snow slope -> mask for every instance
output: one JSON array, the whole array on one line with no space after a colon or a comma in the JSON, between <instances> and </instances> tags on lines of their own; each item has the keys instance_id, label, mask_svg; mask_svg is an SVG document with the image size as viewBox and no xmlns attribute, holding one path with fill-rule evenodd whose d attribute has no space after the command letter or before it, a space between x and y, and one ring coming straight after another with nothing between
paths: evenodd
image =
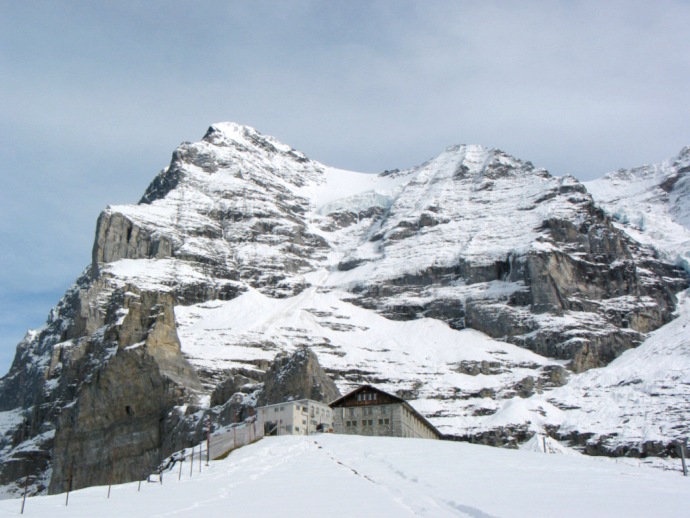
<instances>
[{"instance_id":1,"label":"snow slope","mask_svg":"<svg viewBox=\"0 0 690 518\"><path fill-rule=\"evenodd\" d=\"M583 434L592 434L591 441L596 442L601 438L611 452L626 444L661 443L687 438L690 415L690 301L687 292L681 295L676 319L651 334L643 344L625 352L605 368L595 369L573 376L567 385L537 396L532 399L545 400L568 411L550 416L552 423L560 426L559 434L566 435L576 432Z\"/></svg>"},{"instance_id":2,"label":"snow slope","mask_svg":"<svg viewBox=\"0 0 690 518\"><path fill-rule=\"evenodd\" d=\"M175 312L183 352L196 367L203 369L228 369L248 366L246 362L260 359L271 360L280 351L291 351L308 344L317 354L326 371L347 373L335 381L343 393L357 386L365 375L382 389L393 392L408 391L415 400L414 406L427 416L445 433L455 433L488 418L472 418L476 406L498 408L501 403L474 400L481 390L492 390L507 397L515 393L510 389L527 376L539 376L543 367L561 365L557 361L548 359L514 345L494 340L475 330L454 330L441 321L427 318L410 321L393 321L343 300L348 294L335 291L324 291L311 287L294 297L282 299L270 298L252 289L230 301L214 301L191 306L176 306ZM477 364L490 363L493 367L491 373L468 374L462 370L463 363ZM521 418L539 422L541 408L526 409ZM501 425L499 416L492 416L492 424ZM543 401L540 406L551 406Z\"/></svg>"},{"instance_id":3,"label":"snow slope","mask_svg":"<svg viewBox=\"0 0 690 518\"><path fill-rule=\"evenodd\" d=\"M601 439L612 452L626 444L663 443L672 440L682 440L688 437L690 416L690 291L678 295L679 304L673 321L653 332L639 347L627 351L606 367L571 377L569 384L542 395L534 396L539 400L546 400L568 411L552 415L547 421L559 426L562 434L589 434L591 444ZM690 271L690 147L686 147L674 158L661 163L609 173L600 179L584 183L593 197L616 221L617 226L637 241L653 247L660 256Z\"/></svg>"},{"instance_id":4,"label":"snow slope","mask_svg":"<svg viewBox=\"0 0 690 518\"><path fill-rule=\"evenodd\" d=\"M586 193L569 191L579 183L572 177L557 178L501 151L477 145L451 146L437 157L418 167L380 177L379 182L399 182L381 193L391 193L387 214L382 220L366 226L358 233L348 229L344 231L355 239L351 242L338 242L338 234L332 237L337 253L343 260L360 263L357 267L341 272L332 272L329 284L345 289L374 282L422 272L431 267L447 267L455 265L461 259L478 266L489 265L512 255L521 255L548 245L548 233L539 227L548 218L567 218L579 225L585 218L583 207L589 199ZM356 211L361 208L361 194L330 203L328 209ZM457 291L461 299L468 296L466 286L447 287L446 292ZM360 183L359 191L367 187L367 183ZM481 292L481 286L473 286L474 291ZM318 212L327 212L322 206Z\"/></svg>"},{"instance_id":5,"label":"snow slope","mask_svg":"<svg viewBox=\"0 0 690 518\"><path fill-rule=\"evenodd\" d=\"M663 258L682 266L690 272L690 174L690 147L685 147L675 158L656 164L612 172L599 179L584 183L594 198L618 223L619 227L639 242L653 246Z\"/></svg>"},{"instance_id":6,"label":"snow slope","mask_svg":"<svg viewBox=\"0 0 690 518\"><path fill-rule=\"evenodd\" d=\"M65 507L65 494L27 499L25 515L78 518L202 516L206 518L237 516L275 516L298 517L320 515L339 517L459 517L480 518L515 517L608 518L617 517L684 516L690 496L690 480L680 474L618 464L610 460L499 449L461 443L413 439L320 435L305 437L273 437L237 450L224 460L214 461L200 473L195 470L190 479L188 466L183 466L181 481L176 472L165 478L163 484L143 482L139 493L137 482L115 486L107 499L107 487L95 487L72 492ZM18 514L21 502L16 499L0 501L0 516Z\"/></svg>"}]
</instances>

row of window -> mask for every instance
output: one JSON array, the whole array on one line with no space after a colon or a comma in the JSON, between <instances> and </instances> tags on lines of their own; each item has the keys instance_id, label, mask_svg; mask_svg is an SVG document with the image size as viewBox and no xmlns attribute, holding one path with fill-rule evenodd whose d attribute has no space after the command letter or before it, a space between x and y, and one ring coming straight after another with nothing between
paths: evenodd
<instances>
[{"instance_id":1,"label":"row of window","mask_svg":"<svg viewBox=\"0 0 690 518\"><path fill-rule=\"evenodd\" d=\"M358 427L358 420L352 420L350 421L346 421L346 427ZM375 424L373 419L368 420L361 420L362 426L372 426ZM390 422L388 418L383 419L378 419L378 425L388 425Z\"/></svg>"},{"instance_id":2,"label":"row of window","mask_svg":"<svg viewBox=\"0 0 690 518\"><path fill-rule=\"evenodd\" d=\"M357 401L374 401L378 398L376 393L360 393L358 394L357 395Z\"/></svg>"},{"instance_id":3,"label":"row of window","mask_svg":"<svg viewBox=\"0 0 690 518\"><path fill-rule=\"evenodd\" d=\"M313 407L311 413L311 417L314 417L315 413L319 414L323 413L326 416L330 417L330 410L324 409L323 410L319 407ZM273 408L274 413L282 412L285 410L285 406L277 406ZM308 413L308 407L304 406L304 407L297 406L296 410L304 413ZM268 410L264 408L261 412L265 415Z\"/></svg>"},{"instance_id":4,"label":"row of window","mask_svg":"<svg viewBox=\"0 0 690 518\"><path fill-rule=\"evenodd\" d=\"M348 407L348 416L353 417L359 415L367 416L368 415L374 415L375 409L379 409L378 413L386 416L389 412L387 406L384 405L382 406L355 407Z\"/></svg>"}]
</instances>

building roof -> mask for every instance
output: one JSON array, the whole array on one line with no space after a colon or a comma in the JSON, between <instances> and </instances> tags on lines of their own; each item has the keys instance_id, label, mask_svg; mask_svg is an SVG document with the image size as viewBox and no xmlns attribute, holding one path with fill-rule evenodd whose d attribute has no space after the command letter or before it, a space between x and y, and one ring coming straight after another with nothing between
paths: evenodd
<instances>
[{"instance_id":1,"label":"building roof","mask_svg":"<svg viewBox=\"0 0 690 518\"><path fill-rule=\"evenodd\" d=\"M405 403L407 402L403 399L379 389L371 385L363 385L330 403L329 404L330 407L340 406L348 400L355 397L358 394L362 392L375 392L383 395L397 403Z\"/></svg>"},{"instance_id":2,"label":"building roof","mask_svg":"<svg viewBox=\"0 0 690 518\"><path fill-rule=\"evenodd\" d=\"M407 410L418 418L440 438L444 436L436 428L433 424L432 424L423 416L411 406L408 402L401 398L392 394L386 392L371 385L363 385L330 403L329 406L332 408L344 406L347 401L356 397L356 395L362 392L374 392L382 395L390 401L387 403L382 403L378 402L375 404L402 404ZM368 404L374 404L372 401Z\"/></svg>"}]
</instances>

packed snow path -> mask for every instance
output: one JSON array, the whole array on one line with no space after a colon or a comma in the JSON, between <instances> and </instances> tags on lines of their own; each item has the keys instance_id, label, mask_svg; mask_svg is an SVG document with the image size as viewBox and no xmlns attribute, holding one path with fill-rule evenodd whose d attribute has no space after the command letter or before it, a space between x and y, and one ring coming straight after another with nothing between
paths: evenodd
<instances>
[{"instance_id":1,"label":"packed snow path","mask_svg":"<svg viewBox=\"0 0 690 518\"><path fill-rule=\"evenodd\" d=\"M65 508L65 495L29 498L24 515L79 518L140 517L179 517L274 516L299 517L318 515L338 517L469 517L473 518L520 517L614 517L685 516L690 495L690 479L681 474L619 464L612 460L500 449L460 443L412 439L320 435L306 437L283 437L269 438L235 451L225 460L213 462L200 473L195 469L190 479L188 466L184 465L180 482L176 472L165 478L163 484L143 482L140 493L136 482L113 487L108 500L106 487L94 487L73 492ZM0 516L19 515L20 500L0 501Z\"/></svg>"}]
</instances>

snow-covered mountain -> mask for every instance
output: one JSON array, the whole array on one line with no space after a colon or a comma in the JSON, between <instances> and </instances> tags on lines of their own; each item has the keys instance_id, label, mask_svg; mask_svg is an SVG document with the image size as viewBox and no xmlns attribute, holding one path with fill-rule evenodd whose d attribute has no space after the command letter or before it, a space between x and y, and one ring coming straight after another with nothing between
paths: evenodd
<instances>
[{"instance_id":1,"label":"snow-covered mountain","mask_svg":"<svg viewBox=\"0 0 690 518\"><path fill-rule=\"evenodd\" d=\"M684 147L677 156L658 164L642 166L628 170L623 169L607 174L603 178L585 183L586 187L596 200L614 219L617 225L638 241L652 246L664 259L682 266L690 272L690 147Z\"/></svg>"},{"instance_id":2,"label":"snow-covered mountain","mask_svg":"<svg viewBox=\"0 0 690 518\"><path fill-rule=\"evenodd\" d=\"M136 205L108 207L98 219L92 263L53 310L44 328L29 333L19 345L11 371L0 382L1 455L0 482L11 492L15 482L30 473L35 490L61 491L72 478L76 487L104 483L105 466L115 466L119 480L135 479L142 464L152 464L201 435L204 416L220 415L211 405L233 405L233 412L255 403L271 362L277 354L309 347L343 392L360 383L372 383L407 398L446 434L495 445L514 445L538 431L578 441L583 433L604 452L613 452L590 420L569 417L589 413L587 387L601 387L601 402L628 380L624 367L603 378L597 374L645 349L663 355L663 345L641 345L649 333L673 332L676 297L689 284L685 264L651 237L647 239L612 207L617 198L602 196L603 211L581 183L571 177L558 178L504 152L477 146L453 146L420 167L374 175L333 169L249 127L225 123L212 125L201 142L182 144ZM677 171L675 183L664 177L661 183L677 193L654 202L683 225L686 162L681 158L658 169ZM682 408L662 426L680 426L658 437L664 453L671 440L687 432ZM647 372L651 383L670 386L668 407L686 396L659 369ZM632 434L621 439L624 451L646 450ZM685 341L680 337L674 354L683 355ZM615 190L607 184L594 194Z\"/></svg>"}]
</instances>

